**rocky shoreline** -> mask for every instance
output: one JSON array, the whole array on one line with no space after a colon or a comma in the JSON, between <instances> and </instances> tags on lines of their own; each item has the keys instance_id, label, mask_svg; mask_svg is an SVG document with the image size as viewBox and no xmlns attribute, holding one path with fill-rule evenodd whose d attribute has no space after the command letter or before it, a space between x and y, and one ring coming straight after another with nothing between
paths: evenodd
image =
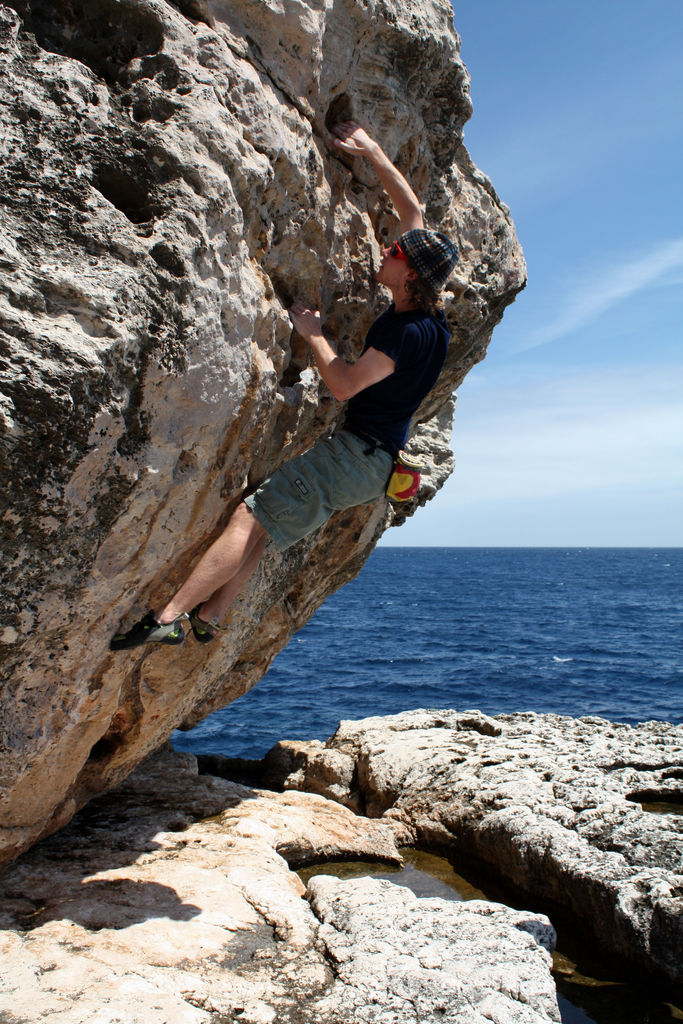
<instances>
[{"instance_id":1,"label":"rocky shoreline","mask_svg":"<svg viewBox=\"0 0 683 1024\"><path fill-rule=\"evenodd\" d=\"M402 846L415 844L469 853L539 900L572 909L601 943L654 977L680 982L683 923L683 824L679 816L646 812L637 801L645 796L678 805L683 799L683 729L656 722L632 728L602 721L522 714L489 718L479 713L418 711L342 724L328 743L279 743L261 765L262 777L280 792L198 774L196 758L165 749L140 766L120 788L95 798L69 825L10 865L2 878L0 1019L17 1021L149 1023L344 1024L406 1022L531 1023L560 1020L550 955L556 936L547 916L476 900L464 903L420 898L390 881L314 876L306 888L292 867L332 859L372 859L400 865Z\"/></svg>"},{"instance_id":2,"label":"rocky shoreline","mask_svg":"<svg viewBox=\"0 0 683 1024\"><path fill-rule=\"evenodd\" d=\"M653 721L633 727L593 717L578 718L528 713L488 717L478 712L417 711L341 724L328 743L279 743L265 760L268 784L320 793L369 815L407 825L420 845L488 866L496 877L538 902L564 910L580 922L604 951L675 984L683 984L683 819L678 815L651 813L642 804L683 805L683 727Z\"/></svg>"}]
</instances>

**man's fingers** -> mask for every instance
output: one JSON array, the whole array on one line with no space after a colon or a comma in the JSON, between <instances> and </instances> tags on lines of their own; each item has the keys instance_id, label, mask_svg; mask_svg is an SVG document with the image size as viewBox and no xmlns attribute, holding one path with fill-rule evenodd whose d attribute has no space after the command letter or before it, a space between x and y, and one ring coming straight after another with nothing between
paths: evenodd
<instances>
[{"instance_id":1,"label":"man's fingers","mask_svg":"<svg viewBox=\"0 0 683 1024\"><path fill-rule=\"evenodd\" d=\"M337 138L333 140L334 146L350 154L355 155L363 152L362 148L352 138L346 139Z\"/></svg>"},{"instance_id":2,"label":"man's fingers","mask_svg":"<svg viewBox=\"0 0 683 1024\"><path fill-rule=\"evenodd\" d=\"M355 122L340 122L342 123L335 124L332 129L333 134L337 135L341 139L346 139L354 133L359 127Z\"/></svg>"},{"instance_id":3,"label":"man's fingers","mask_svg":"<svg viewBox=\"0 0 683 1024\"><path fill-rule=\"evenodd\" d=\"M290 316L305 317L305 318L314 317L319 317L320 313L319 310L311 309L300 303L294 303L287 311Z\"/></svg>"}]
</instances>

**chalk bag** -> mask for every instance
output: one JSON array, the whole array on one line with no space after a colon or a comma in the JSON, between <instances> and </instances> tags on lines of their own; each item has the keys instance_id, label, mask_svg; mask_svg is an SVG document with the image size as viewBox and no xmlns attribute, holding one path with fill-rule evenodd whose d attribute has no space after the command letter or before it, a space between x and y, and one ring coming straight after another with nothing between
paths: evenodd
<instances>
[{"instance_id":1,"label":"chalk bag","mask_svg":"<svg viewBox=\"0 0 683 1024\"><path fill-rule=\"evenodd\" d=\"M400 502L408 500L416 495L419 489L421 474L423 467L418 460L410 456L404 451L400 451L394 462L393 471L386 489L386 495L393 501Z\"/></svg>"}]
</instances>

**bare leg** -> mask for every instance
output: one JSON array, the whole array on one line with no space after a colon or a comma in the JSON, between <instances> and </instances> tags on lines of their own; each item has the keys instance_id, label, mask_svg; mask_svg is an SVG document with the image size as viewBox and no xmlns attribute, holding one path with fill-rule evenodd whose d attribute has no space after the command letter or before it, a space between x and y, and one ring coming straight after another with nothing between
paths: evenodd
<instances>
[{"instance_id":1,"label":"bare leg","mask_svg":"<svg viewBox=\"0 0 683 1024\"><path fill-rule=\"evenodd\" d=\"M184 612L188 612L202 602L207 602L214 594L235 583L230 601L234 598L240 587L257 565L265 543L265 530L245 504L241 504L234 512L222 534L204 554L188 578L175 595L165 606L155 612L155 619L161 623L171 622ZM211 616L217 614L211 609ZM231 591L226 589L226 597ZM258 548L258 557L254 557Z\"/></svg>"},{"instance_id":2,"label":"bare leg","mask_svg":"<svg viewBox=\"0 0 683 1024\"><path fill-rule=\"evenodd\" d=\"M226 584L212 594L210 598L200 607L198 613L201 619L208 622L215 618L221 622L244 585L257 567L262 556L266 540L264 535L256 543L240 569Z\"/></svg>"}]
</instances>

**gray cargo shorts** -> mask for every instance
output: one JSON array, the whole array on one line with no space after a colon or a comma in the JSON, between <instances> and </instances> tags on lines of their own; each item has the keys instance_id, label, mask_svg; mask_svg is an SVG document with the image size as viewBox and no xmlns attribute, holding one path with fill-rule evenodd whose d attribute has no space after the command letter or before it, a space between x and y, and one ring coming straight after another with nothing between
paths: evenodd
<instances>
[{"instance_id":1,"label":"gray cargo shorts","mask_svg":"<svg viewBox=\"0 0 683 1024\"><path fill-rule=\"evenodd\" d=\"M369 455L367 443L344 429L333 436L322 439L301 456L283 465L244 501L270 536L279 550L284 550L323 524L334 512L374 501L384 493L392 470L393 460L389 452L378 447Z\"/></svg>"}]
</instances>

